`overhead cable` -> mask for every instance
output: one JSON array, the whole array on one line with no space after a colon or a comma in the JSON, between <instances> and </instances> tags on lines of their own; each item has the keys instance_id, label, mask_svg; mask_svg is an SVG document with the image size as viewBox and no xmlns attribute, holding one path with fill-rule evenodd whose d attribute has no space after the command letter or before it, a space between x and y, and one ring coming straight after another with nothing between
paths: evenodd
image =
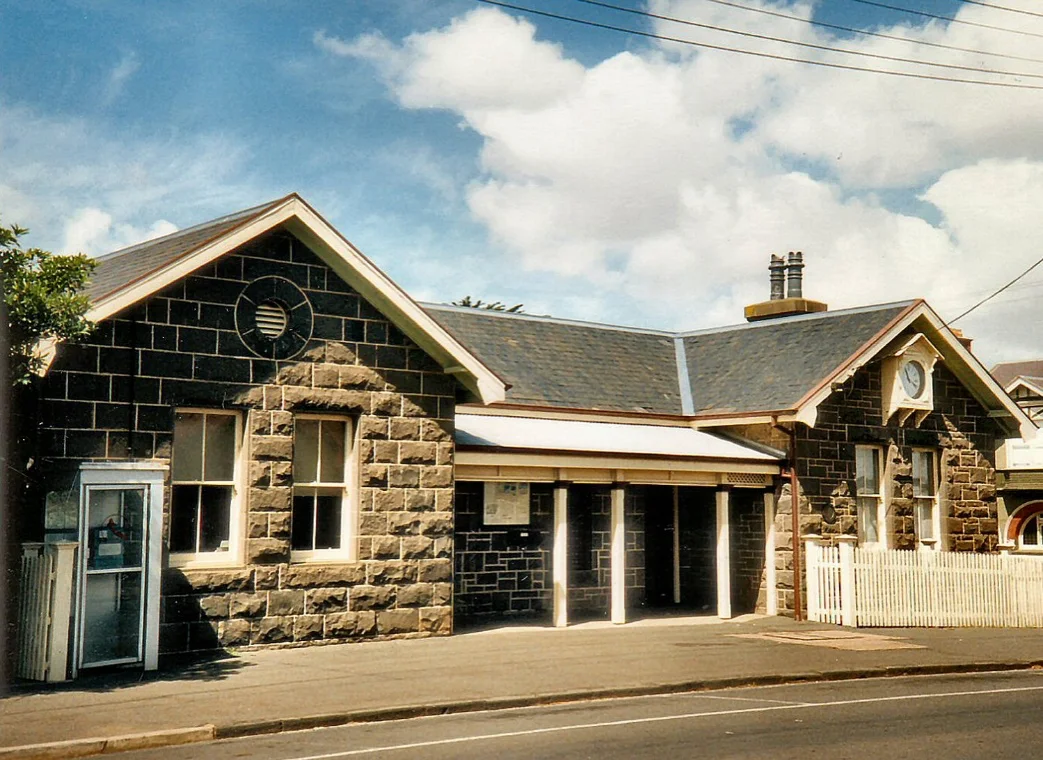
<instances>
[{"instance_id":1,"label":"overhead cable","mask_svg":"<svg viewBox=\"0 0 1043 760\"><path fill-rule=\"evenodd\" d=\"M988 296L979 301L953 319L946 322L944 326L949 326L965 316L969 314L979 307L1006 290L1023 278L1041 264L1043 264L1043 257L1042 257L1010 281Z\"/></svg>"},{"instance_id":2,"label":"overhead cable","mask_svg":"<svg viewBox=\"0 0 1043 760\"><path fill-rule=\"evenodd\" d=\"M895 6L873 0L851 0L851 1L875 7L902 12L952 23L1021 35L1039 38L1043 38L1043 34L965 20L957 18L899 6Z\"/></svg>"},{"instance_id":3,"label":"overhead cable","mask_svg":"<svg viewBox=\"0 0 1043 760\"><path fill-rule=\"evenodd\" d=\"M1021 9L1013 8L1006 6L984 2L981 0L956 0L959 2L1004 11L1043 18L1043 13Z\"/></svg>"},{"instance_id":4,"label":"overhead cable","mask_svg":"<svg viewBox=\"0 0 1043 760\"><path fill-rule=\"evenodd\" d=\"M1039 63L1043 63L1043 59L1006 53L994 52L906 37L829 23L814 19L749 5L729 0L704 0L719 5L779 18L791 20L817 27L854 34L955 51L993 57Z\"/></svg>"},{"instance_id":5,"label":"overhead cable","mask_svg":"<svg viewBox=\"0 0 1043 760\"><path fill-rule=\"evenodd\" d=\"M774 60L785 61L840 70L866 72L912 79L1013 89L1036 90L1043 90L1041 85L939 76L919 73L888 70L801 58L689 40L627 28L531 8L497 0L476 0L482 3L543 17L674 43Z\"/></svg>"},{"instance_id":6,"label":"overhead cable","mask_svg":"<svg viewBox=\"0 0 1043 760\"><path fill-rule=\"evenodd\" d=\"M598 0L573 0L576 2L655 19L749 38L786 44L822 51L932 67L975 72L980 74L1043 79L1043 74L1035 73L1005 71L957 64L949 64L867 52L782 38L734 29L643 11Z\"/></svg>"}]
</instances>

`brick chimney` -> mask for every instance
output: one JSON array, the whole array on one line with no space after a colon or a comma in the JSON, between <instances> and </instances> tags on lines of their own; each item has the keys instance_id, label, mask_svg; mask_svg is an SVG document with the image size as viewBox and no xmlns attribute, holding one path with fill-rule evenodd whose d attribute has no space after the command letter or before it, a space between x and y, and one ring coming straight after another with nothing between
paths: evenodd
<instances>
[{"instance_id":1,"label":"brick chimney","mask_svg":"<svg viewBox=\"0 0 1043 760\"><path fill-rule=\"evenodd\" d=\"M790 251L785 259L781 255L772 254L769 265L770 281L770 300L749 305L744 309L745 317L749 322L826 311L828 306L824 303L803 298L803 253ZM784 280L786 289L783 294Z\"/></svg>"}]
</instances>

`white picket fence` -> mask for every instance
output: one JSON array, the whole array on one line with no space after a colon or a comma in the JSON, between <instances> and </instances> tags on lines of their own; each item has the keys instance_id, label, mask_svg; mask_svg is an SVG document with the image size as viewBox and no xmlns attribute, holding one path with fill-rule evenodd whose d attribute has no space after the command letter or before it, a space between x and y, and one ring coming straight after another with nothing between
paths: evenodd
<instances>
[{"instance_id":1,"label":"white picket fence","mask_svg":"<svg viewBox=\"0 0 1043 760\"><path fill-rule=\"evenodd\" d=\"M19 638L15 669L15 677L41 681L65 681L67 676L75 559L78 544L74 542L60 542L52 544L32 543L23 544L19 593Z\"/></svg>"},{"instance_id":2,"label":"white picket fence","mask_svg":"<svg viewBox=\"0 0 1043 760\"><path fill-rule=\"evenodd\" d=\"M805 556L807 575L808 619L815 621L861 627L1043 627L1043 558L993 554L885 550L855 547L853 537L842 537L838 545L829 546L818 537L805 537Z\"/></svg>"}]
</instances>

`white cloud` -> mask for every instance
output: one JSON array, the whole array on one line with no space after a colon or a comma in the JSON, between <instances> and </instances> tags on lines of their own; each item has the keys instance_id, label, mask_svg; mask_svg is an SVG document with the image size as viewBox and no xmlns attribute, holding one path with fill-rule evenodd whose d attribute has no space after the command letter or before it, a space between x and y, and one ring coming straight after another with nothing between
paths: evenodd
<instances>
[{"instance_id":1,"label":"white cloud","mask_svg":"<svg viewBox=\"0 0 1043 760\"><path fill-rule=\"evenodd\" d=\"M399 49L379 35L368 34L346 43L319 32L315 37L316 44L325 51L339 55L366 59L376 63L392 85L401 103L410 108L441 108L469 111L502 108L530 108L545 104L569 91L583 75L582 66L564 58L559 46L534 40L535 27L528 22L488 8L479 8L452 22L449 27L436 33L418 34L408 37Z\"/></svg>"},{"instance_id":2,"label":"white cloud","mask_svg":"<svg viewBox=\"0 0 1043 760\"><path fill-rule=\"evenodd\" d=\"M86 253L92 255L98 255L116 250L177 231L177 226L163 218L144 228L129 224L114 224L111 215L97 208L87 207L77 210L65 224L64 235L64 244L60 250L64 253Z\"/></svg>"},{"instance_id":3,"label":"white cloud","mask_svg":"<svg viewBox=\"0 0 1043 760\"><path fill-rule=\"evenodd\" d=\"M101 254L176 229L168 219L183 219L188 224L252 205L277 193L260 191L253 186L248 168L249 148L230 137L212 133L185 137L145 138L130 134L109 134L104 128L85 119L48 116L18 104L4 103L0 111L0 152L4 157L4 184L0 186L3 220L31 228L29 244L56 251Z\"/></svg>"},{"instance_id":4,"label":"white cloud","mask_svg":"<svg viewBox=\"0 0 1043 760\"><path fill-rule=\"evenodd\" d=\"M116 101L123 92L128 81L139 69L141 64L136 53L128 51L121 59L114 68L110 71L102 97L102 104L107 106Z\"/></svg>"},{"instance_id":5,"label":"white cloud","mask_svg":"<svg viewBox=\"0 0 1043 760\"><path fill-rule=\"evenodd\" d=\"M112 216L96 208L84 208L77 211L65 225L65 235L62 251L66 253L85 253L90 252L93 243L100 238L109 234L112 224Z\"/></svg>"},{"instance_id":6,"label":"white cloud","mask_svg":"<svg viewBox=\"0 0 1043 760\"><path fill-rule=\"evenodd\" d=\"M470 210L508 254L532 270L583 278L600 294L600 318L648 324L651 318L685 328L739 321L743 304L767 297L767 254L802 249L808 259L806 294L839 307L925 296L951 317L1000 272L1014 275L1043 240L1033 227L1043 196L1043 101L1037 92L986 88L826 69L672 45L639 52L624 52L586 68L537 36L531 23L490 8L463 14L445 27L413 35L397 45L367 36L337 44L337 53L377 62L398 103L407 108L438 108L455 112L482 138L481 174L468 188ZM820 28L693 0L654 0L649 7L658 13L822 45L834 45L880 55L938 60L976 67L1025 68L1026 63L925 47L907 41L870 38L839 41ZM853 58L657 23L657 31L718 44L877 68L899 67L877 59ZM971 48L990 44L980 29L933 23L880 30L893 36ZM811 5L762 3L762 7L810 19ZM1035 57L1032 39L1010 41L1004 53ZM935 206L943 222L935 225L916 214L919 201ZM621 294L647 313L621 315L612 309ZM985 339L1000 342L1002 329L981 319ZM983 74L924 68L926 73L984 79ZM960 18L982 19L985 9L961 5ZM890 208L877 196L886 190Z\"/></svg>"}]
</instances>

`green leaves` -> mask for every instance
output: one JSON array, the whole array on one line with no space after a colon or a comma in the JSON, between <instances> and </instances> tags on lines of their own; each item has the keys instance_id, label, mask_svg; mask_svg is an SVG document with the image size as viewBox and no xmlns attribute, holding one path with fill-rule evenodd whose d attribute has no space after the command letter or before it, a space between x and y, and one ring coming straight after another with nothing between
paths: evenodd
<instances>
[{"instance_id":1,"label":"green leaves","mask_svg":"<svg viewBox=\"0 0 1043 760\"><path fill-rule=\"evenodd\" d=\"M28 384L33 373L42 366L42 360L35 352L37 342L47 339L78 339L89 334L94 327L84 316L90 305L89 298L81 293L95 266L94 260L85 255L58 255L37 248L23 249L19 240L28 231L16 225L6 227L0 224L0 290L7 305L11 348L11 379L14 384Z\"/></svg>"},{"instance_id":2,"label":"green leaves","mask_svg":"<svg viewBox=\"0 0 1043 760\"><path fill-rule=\"evenodd\" d=\"M524 313L523 304L519 304L509 307L499 301L489 303L484 302L480 299L473 299L469 296L464 296L463 298L452 302L452 305L496 311L500 311L508 313Z\"/></svg>"}]
</instances>

